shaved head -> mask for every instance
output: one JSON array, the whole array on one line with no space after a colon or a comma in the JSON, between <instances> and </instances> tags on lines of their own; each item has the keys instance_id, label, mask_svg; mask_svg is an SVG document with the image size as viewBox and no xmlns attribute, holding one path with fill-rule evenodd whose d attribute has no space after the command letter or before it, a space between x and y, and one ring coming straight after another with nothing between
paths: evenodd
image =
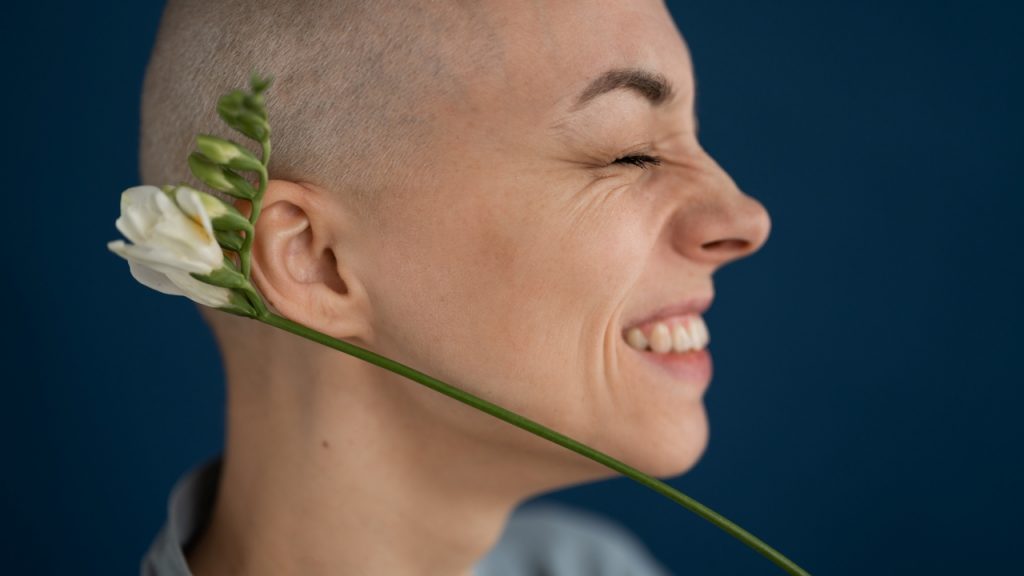
<instances>
[{"instance_id":1,"label":"shaved head","mask_svg":"<svg viewBox=\"0 0 1024 576\"><path fill-rule=\"evenodd\" d=\"M459 101L466 77L477 66L485 66L500 54L500 46L470 3L442 1L406 2L391 0L168 0L144 81L140 143L141 180L158 185L185 182L199 186L185 164L198 132L232 138L254 149L255 145L226 126L215 114L217 97L235 88L246 89L251 71L276 78L266 97L274 146L268 173L274 178L312 183L332 192L360 217L377 218L391 189L401 189L406 179L431 160L419 152L442 124L433 105L441 101Z\"/></svg>"}]
</instances>

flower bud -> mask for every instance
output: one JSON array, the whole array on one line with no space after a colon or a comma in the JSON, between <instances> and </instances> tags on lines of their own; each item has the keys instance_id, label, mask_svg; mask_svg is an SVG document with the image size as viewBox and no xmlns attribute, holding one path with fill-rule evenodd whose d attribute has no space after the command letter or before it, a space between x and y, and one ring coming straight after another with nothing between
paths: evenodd
<instances>
[{"instance_id":1,"label":"flower bud","mask_svg":"<svg viewBox=\"0 0 1024 576\"><path fill-rule=\"evenodd\" d=\"M218 101L217 108L218 113L222 118L226 115L234 115L239 111L243 109L244 103L245 93L240 90L234 90L222 96Z\"/></svg>"},{"instance_id":2,"label":"flower bud","mask_svg":"<svg viewBox=\"0 0 1024 576\"><path fill-rule=\"evenodd\" d=\"M267 122L258 113L247 110L241 110L233 117L227 121L230 126L241 132L250 138L261 142L269 138L270 131Z\"/></svg>"},{"instance_id":3,"label":"flower bud","mask_svg":"<svg viewBox=\"0 0 1024 576\"><path fill-rule=\"evenodd\" d=\"M235 90L221 97L218 102L217 109L218 114L228 125L244 134L248 137L261 142L269 138L270 130L267 122L265 109L262 104L262 96L257 98L247 95L239 90Z\"/></svg>"},{"instance_id":4,"label":"flower bud","mask_svg":"<svg viewBox=\"0 0 1024 576\"><path fill-rule=\"evenodd\" d=\"M250 78L250 84L252 92L256 94L260 94L268 89L273 81L273 77L271 76L262 77L254 71Z\"/></svg>"},{"instance_id":5,"label":"flower bud","mask_svg":"<svg viewBox=\"0 0 1024 576\"><path fill-rule=\"evenodd\" d=\"M243 102L245 109L257 115L265 121L269 118L265 106L265 97L261 94L255 94L253 95L245 95Z\"/></svg>"},{"instance_id":6,"label":"flower bud","mask_svg":"<svg viewBox=\"0 0 1024 576\"><path fill-rule=\"evenodd\" d=\"M216 164L198 152L194 152L188 156L188 163L192 172L197 178L216 190L222 191L234 196L246 199L251 199L255 197L256 193L251 184L239 175L226 167Z\"/></svg>"},{"instance_id":7,"label":"flower bud","mask_svg":"<svg viewBox=\"0 0 1024 576\"><path fill-rule=\"evenodd\" d=\"M210 135L200 134L197 138L197 148L206 158L217 164L224 165L235 169L244 170L261 171L263 167L262 163L249 151L235 142Z\"/></svg>"},{"instance_id":8,"label":"flower bud","mask_svg":"<svg viewBox=\"0 0 1024 576\"><path fill-rule=\"evenodd\" d=\"M214 230L234 231L241 230L251 230L252 226L249 220L233 206L210 194L181 185L178 190L184 189L196 194L210 218ZM183 198L178 198L179 205Z\"/></svg>"},{"instance_id":9,"label":"flower bud","mask_svg":"<svg viewBox=\"0 0 1024 576\"><path fill-rule=\"evenodd\" d=\"M244 239L237 231L227 230L215 230L214 235L220 245L224 248L229 250L238 251L244 246Z\"/></svg>"}]
</instances>

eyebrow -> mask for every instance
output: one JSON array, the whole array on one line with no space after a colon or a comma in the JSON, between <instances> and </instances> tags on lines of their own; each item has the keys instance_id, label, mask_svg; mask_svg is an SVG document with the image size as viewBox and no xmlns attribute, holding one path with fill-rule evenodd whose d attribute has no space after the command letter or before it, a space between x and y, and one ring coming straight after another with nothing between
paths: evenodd
<instances>
[{"instance_id":1,"label":"eyebrow","mask_svg":"<svg viewBox=\"0 0 1024 576\"><path fill-rule=\"evenodd\" d=\"M568 112L573 113L579 111L600 95L608 93L618 89L627 89L638 93L654 106L659 106L673 98L675 94L675 89L671 82L662 74L654 71L638 68L618 68L608 70L590 82L579 95Z\"/></svg>"}]
</instances>

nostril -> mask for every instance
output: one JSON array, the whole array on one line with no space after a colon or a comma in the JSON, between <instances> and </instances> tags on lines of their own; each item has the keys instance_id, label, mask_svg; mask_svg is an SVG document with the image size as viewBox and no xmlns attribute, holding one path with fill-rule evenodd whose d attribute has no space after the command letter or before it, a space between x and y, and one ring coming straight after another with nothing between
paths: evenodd
<instances>
[{"instance_id":1,"label":"nostril","mask_svg":"<svg viewBox=\"0 0 1024 576\"><path fill-rule=\"evenodd\" d=\"M709 242L702 245L702 247L706 250L718 252L747 252L750 248L751 244L748 240L734 239L725 239Z\"/></svg>"}]
</instances>

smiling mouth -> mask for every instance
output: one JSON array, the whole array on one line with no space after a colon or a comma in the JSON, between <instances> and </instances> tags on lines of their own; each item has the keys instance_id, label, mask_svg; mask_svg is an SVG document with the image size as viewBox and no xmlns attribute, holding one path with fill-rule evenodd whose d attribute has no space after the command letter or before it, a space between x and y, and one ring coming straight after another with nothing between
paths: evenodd
<instances>
[{"instance_id":1,"label":"smiling mouth","mask_svg":"<svg viewBox=\"0 0 1024 576\"><path fill-rule=\"evenodd\" d=\"M648 352L659 355L676 355L705 350L709 342L709 333L705 322L699 314L687 313L659 319L635 326L623 331L623 337L629 346L637 351Z\"/></svg>"},{"instance_id":2,"label":"smiling mouth","mask_svg":"<svg viewBox=\"0 0 1024 576\"><path fill-rule=\"evenodd\" d=\"M703 323L691 319L686 325L684 335L678 339L670 338L671 346L666 350L668 340L665 335L666 331L674 335L680 333L674 329L669 332L667 326L674 323L656 322L651 339L645 342L639 339L647 337L639 327L630 329L625 337L628 347L652 365L664 371L677 383L682 383L687 387L703 394L712 379L713 373L713 365L711 355L707 348L706 331L702 343L698 339L693 346L694 337L700 338ZM686 339L688 335L692 344L686 349ZM682 344L683 351L678 351L676 347L677 342ZM694 334L689 333L691 328L698 333ZM660 329L656 324L663 324Z\"/></svg>"}]
</instances>

